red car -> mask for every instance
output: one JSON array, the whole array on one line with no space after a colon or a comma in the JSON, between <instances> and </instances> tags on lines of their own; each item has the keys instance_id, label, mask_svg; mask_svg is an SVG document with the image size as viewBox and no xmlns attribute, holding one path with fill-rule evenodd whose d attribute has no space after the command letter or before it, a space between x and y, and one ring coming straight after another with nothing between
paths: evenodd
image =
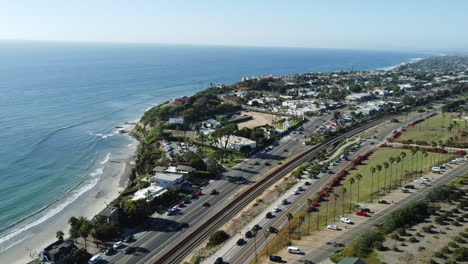
<instances>
[{"instance_id":1,"label":"red car","mask_svg":"<svg viewBox=\"0 0 468 264\"><path fill-rule=\"evenodd\" d=\"M183 205L186 203L183 202L179 202L181 203L177 204L177 207L181 208L185 206Z\"/></svg>"},{"instance_id":2,"label":"red car","mask_svg":"<svg viewBox=\"0 0 468 264\"><path fill-rule=\"evenodd\" d=\"M202 190L198 191L194 194L197 196L201 196L202 195L202 191L200 191Z\"/></svg>"},{"instance_id":3,"label":"red car","mask_svg":"<svg viewBox=\"0 0 468 264\"><path fill-rule=\"evenodd\" d=\"M357 210L356 215L362 216L366 216L369 214L367 212L359 211L358 212Z\"/></svg>"}]
</instances>

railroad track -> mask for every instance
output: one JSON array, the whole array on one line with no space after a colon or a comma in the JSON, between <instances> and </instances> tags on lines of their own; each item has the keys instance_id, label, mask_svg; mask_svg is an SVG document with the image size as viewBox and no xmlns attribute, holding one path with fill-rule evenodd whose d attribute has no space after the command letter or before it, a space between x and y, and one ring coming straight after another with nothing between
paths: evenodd
<instances>
[{"instance_id":1,"label":"railroad track","mask_svg":"<svg viewBox=\"0 0 468 264\"><path fill-rule=\"evenodd\" d=\"M372 119L356 128L335 137L331 139L316 145L312 148L296 156L283 165L275 169L262 179L257 182L244 192L233 200L224 208L210 218L205 225L202 225L185 236L178 244L173 246L159 257L154 257L145 263L164 264L173 264L180 263L184 258L224 224L238 213L267 189L283 177L304 163L310 161L317 153L330 146L340 141L341 139L350 137L368 129L389 119L395 114L388 114L383 116Z\"/></svg>"}]
</instances>

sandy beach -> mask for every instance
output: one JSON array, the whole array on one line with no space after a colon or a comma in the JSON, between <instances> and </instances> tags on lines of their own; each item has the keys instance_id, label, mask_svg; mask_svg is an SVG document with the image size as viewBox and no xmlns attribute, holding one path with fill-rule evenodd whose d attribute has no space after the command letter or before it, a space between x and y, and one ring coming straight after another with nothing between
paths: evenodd
<instances>
[{"instance_id":1,"label":"sandy beach","mask_svg":"<svg viewBox=\"0 0 468 264\"><path fill-rule=\"evenodd\" d=\"M54 216L39 224L34 226L15 236L11 241L7 241L1 245L0 262L14 264L19 263L23 264L31 261L33 256L39 253L42 249L56 240L55 235L56 231L62 230L67 237L69 228L68 219L73 216L83 216L90 219L104 208L110 202L116 198L126 185L131 168L131 163L134 159L136 148L138 142L132 139L132 143L127 146L121 153L112 153L109 162L106 163L102 174L96 185L68 205Z\"/></svg>"}]
</instances>

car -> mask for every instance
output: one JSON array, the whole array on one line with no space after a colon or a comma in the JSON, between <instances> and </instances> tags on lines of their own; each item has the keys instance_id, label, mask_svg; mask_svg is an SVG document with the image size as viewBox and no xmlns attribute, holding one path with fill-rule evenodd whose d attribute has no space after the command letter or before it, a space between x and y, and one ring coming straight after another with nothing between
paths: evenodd
<instances>
[{"instance_id":1,"label":"car","mask_svg":"<svg viewBox=\"0 0 468 264\"><path fill-rule=\"evenodd\" d=\"M283 261L281 257L276 255L270 255L269 258L270 261L277 262L281 262Z\"/></svg>"},{"instance_id":2,"label":"car","mask_svg":"<svg viewBox=\"0 0 468 264\"><path fill-rule=\"evenodd\" d=\"M336 225L327 225L327 229L334 230L338 230L338 226Z\"/></svg>"},{"instance_id":3,"label":"car","mask_svg":"<svg viewBox=\"0 0 468 264\"><path fill-rule=\"evenodd\" d=\"M268 219L275 217L274 216L271 212L267 212L265 217Z\"/></svg>"},{"instance_id":4,"label":"car","mask_svg":"<svg viewBox=\"0 0 468 264\"><path fill-rule=\"evenodd\" d=\"M172 207L174 208L170 208L166 213L166 215L171 216L169 215L173 215L177 213L179 209L176 207Z\"/></svg>"},{"instance_id":5,"label":"car","mask_svg":"<svg viewBox=\"0 0 468 264\"><path fill-rule=\"evenodd\" d=\"M185 203L183 202L181 202L176 205L179 209L180 208L184 207Z\"/></svg>"},{"instance_id":6,"label":"car","mask_svg":"<svg viewBox=\"0 0 468 264\"><path fill-rule=\"evenodd\" d=\"M128 243L132 242L134 239L133 235L130 235L126 237L123 241L123 242Z\"/></svg>"},{"instance_id":7,"label":"car","mask_svg":"<svg viewBox=\"0 0 468 264\"><path fill-rule=\"evenodd\" d=\"M355 214L359 216L366 216L369 214L367 212L361 211L357 211Z\"/></svg>"},{"instance_id":8,"label":"car","mask_svg":"<svg viewBox=\"0 0 468 264\"><path fill-rule=\"evenodd\" d=\"M292 192L293 195L298 195L301 193L299 192L295 190L295 191Z\"/></svg>"},{"instance_id":9,"label":"car","mask_svg":"<svg viewBox=\"0 0 468 264\"><path fill-rule=\"evenodd\" d=\"M200 196L203 195L202 191L200 190L195 193L196 196Z\"/></svg>"},{"instance_id":10,"label":"car","mask_svg":"<svg viewBox=\"0 0 468 264\"><path fill-rule=\"evenodd\" d=\"M311 185L312 184L308 181L307 181L303 184L307 186Z\"/></svg>"},{"instance_id":11,"label":"car","mask_svg":"<svg viewBox=\"0 0 468 264\"><path fill-rule=\"evenodd\" d=\"M119 241L117 242L113 245L113 249L117 249L123 246L124 244L124 242L123 241Z\"/></svg>"},{"instance_id":12,"label":"car","mask_svg":"<svg viewBox=\"0 0 468 264\"><path fill-rule=\"evenodd\" d=\"M379 200L378 203L381 204L387 204L389 203L385 200Z\"/></svg>"},{"instance_id":13,"label":"car","mask_svg":"<svg viewBox=\"0 0 468 264\"><path fill-rule=\"evenodd\" d=\"M206 202L205 201L202 205L205 207L210 207L210 203Z\"/></svg>"},{"instance_id":14,"label":"car","mask_svg":"<svg viewBox=\"0 0 468 264\"><path fill-rule=\"evenodd\" d=\"M268 231L271 233L277 233L278 231L275 227L271 226L268 228Z\"/></svg>"},{"instance_id":15,"label":"car","mask_svg":"<svg viewBox=\"0 0 468 264\"><path fill-rule=\"evenodd\" d=\"M257 165L261 164L257 161L256 161L251 164L253 165Z\"/></svg>"},{"instance_id":16,"label":"car","mask_svg":"<svg viewBox=\"0 0 468 264\"><path fill-rule=\"evenodd\" d=\"M413 185L405 185L404 188L410 189L414 189L416 187Z\"/></svg>"},{"instance_id":17,"label":"car","mask_svg":"<svg viewBox=\"0 0 468 264\"><path fill-rule=\"evenodd\" d=\"M289 248L288 246L288 253L297 254L302 254L302 252L299 248L290 246Z\"/></svg>"},{"instance_id":18,"label":"car","mask_svg":"<svg viewBox=\"0 0 468 264\"><path fill-rule=\"evenodd\" d=\"M282 202L283 205L286 205L290 202L286 199L283 199Z\"/></svg>"},{"instance_id":19,"label":"car","mask_svg":"<svg viewBox=\"0 0 468 264\"><path fill-rule=\"evenodd\" d=\"M245 235L246 238L252 238L253 236L252 230L251 232L250 230L246 232Z\"/></svg>"},{"instance_id":20,"label":"car","mask_svg":"<svg viewBox=\"0 0 468 264\"><path fill-rule=\"evenodd\" d=\"M224 264L224 261L222 257L218 257L215 261L214 264Z\"/></svg>"},{"instance_id":21,"label":"car","mask_svg":"<svg viewBox=\"0 0 468 264\"><path fill-rule=\"evenodd\" d=\"M214 189L210 191L210 195L216 195L220 193L215 189Z\"/></svg>"},{"instance_id":22,"label":"car","mask_svg":"<svg viewBox=\"0 0 468 264\"><path fill-rule=\"evenodd\" d=\"M184 200L183 203L186 204L190 204L191 202L192 201L188 198Z\"/></svg>"},{"instance_id":23,"label":"car","mask_svg":"<svg viewBox=\"0 0 468 264\"><path fill-rule=\"evenodd\" d=\"M247 242L245 240L241 238L242 239L238 239L236 243L238 246L241 246L245 244Z\"/></svg>"},{"instance_id":24,"label":"car","mask_svg":"<svg viewBox=\"0 0 468 264\"><path fill-rule=\"evenodd\" d=\"M262 227L257 224L253 226L251 230L253 231L257 231L262 229Z\"/></svg>"},{"instance_id":25,"label":"car","mask_svg":"<svg viewBox=\"0 0 468 264\"><path fill-rule=\"evenodd\" d=\"M274 210L273 211L277 213L283 210L279 209L281 208L276 207L272 209Z\"/></svg>"},{"instance_id":26,"label":"car","mask_svg":"<svg viewBox=\"0 0 468 264\"><path fill-rule=\"evenodd\" d=\"M108 255L112 255L115 251L113 247L110 247L106 249L104 253L106 254L104 255L110 256Z\"/></svg>"},{"instance_id":27,"label":"car","mask_svg":"<svg viewBox=\"0 0 468 264\"><path fill-rule=\"evenodd\" d=\"M265 162L266 167L267 166L271 166L271 163L267 162Z\"/></svg>"},{"instance_id":28,"label":"car","mask_svg":"<svg viewBox=\"0 0 468 264\"><path fill-rule=\"evenodd\" d=\"M300 185L297 189L297 191L304 191L304 190Z\"/></svg>"},{"instance_id":29,"label":"car","mask_svg":"<svg viewBox=\"0 0 468 264\"><path fill-rule=\"evenodd\" d=\"M419 180L426 181L430 181L429 178L425 177L423 177Z\"/></svg>"},{"instance_id":30,"label":"car","mask_svg":"<svg viewBox=\"0 0 468 264\"><path fill-rule=\"evenodd\" d=\"M134 248L132 247L126 247L124 250L124 254L130 254L134 252Z\"/></svg>"},{"instance_id":31,"label":"car","mask_svg":"<svg viewBox=\"0 0 468 264\"><path fill-rule=\"evenodd\" d=\"M344 223L350 224L353 222L351 220L345 217L341 218L340 221Z\"/></svg>"},{"instance_id":32,"label":"car","mask_svg":"<svg viewBox=\"0 0 468 264\"><path fill-rule=\"evenodd\" d=\"M400 192L404 193L408 193L411 192L407 189L400 189Z\"/></svg>"},{"instance_id":33,"label":"car","mask_svg":"<svg viewBox=\"0 0 468 264\"><path fill-rule=\"evenodd\" d=\"M88 264L92 264L99 263L102 259L102 257L98 255L96 255L92 257L88 262Z\"/></svg>"},{"instance_id":34,"label":"car","mask_svg":"<svg viewBox=\"0 0 468 264\"><path fill-rule=\"evenodd\" d=\"M362 208L361 211L364 212L370 213L372 211L368 208Z\"/></svg>"},{"instance_id":35,"label":"car","mask_svg":"<svg viewBox=\"0 0 468 264\"><path fill-rule=\"evenodd\" d=\"M183 222L178 224L178 228L181 229L188 228L189 226L190 225L186 222Z\"/></svg>"}]
</instances>

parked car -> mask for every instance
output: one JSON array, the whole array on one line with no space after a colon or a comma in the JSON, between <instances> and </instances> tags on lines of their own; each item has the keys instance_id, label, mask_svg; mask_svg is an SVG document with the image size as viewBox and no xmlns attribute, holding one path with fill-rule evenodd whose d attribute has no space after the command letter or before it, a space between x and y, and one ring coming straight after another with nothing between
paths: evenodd
<instances>
[{"instance_id":1,"label":"parked car","mask_svg":"<svg viewBox=\"0 0 468 264\"><path fill-rule=\"evenodd\" d=\"M416 187L413 185L405 185L404 188L410 189L414 189Z\"/></svg>"},{"instance_id":2,"label":"parked car","mask_svg":"<svg viewBox=\"0 0 468 264\"><path fill-rule=\"evenodd\" d=\"M308 186L312 184L308 181L306 181L305 180L304 185Z\"/></svg>"},{"instance_id":3,"label":"parked car","mask_svg":"<svg viewBox=\"0 0 468 264\"><path fill-rule=\"evenodd\" d=\"M389 203L385 200L379 200L378 203L381 204L387 204Z\"/></svg>"},{"instance_id":4,"label":"parked car","mask_svg":"<svg viewBox=\"0 0 468 264\"><path fill-rule=\"evenodd\" d=\"M345 217L344 217L340 219L342 223L343 222L344 223L350 224L353 222L351 220Z\"/></svg>"},{"instance_id":5,"label":"parked car","mask_svg":"<svg viewBox=\"0 0 468 264\"><path fill-rule=\"evenodd\" d=\"M130 235L126 237L123 241L123 242L128 243L132 242L134 239L133 235Z\"/></svg>"},{"instance_id":6,"label":"parked car","mask_svg":"<svg viewBox=\"0 0 468 264\"><path fill-rule=\"evenodd\" d=\"M281 257L276 255L270 255L269 258L270 261L277 262L281 262L283 261Z\"/></svg>"},{"instance_id":7,"label":"parked car","mask_svg":"<svg viewBox=\"0 0 468 264\"><path fill-rule=\"evenodd\" d=\"M99 263L102 259L102 257L98 255L96 255L92 257L88 262L88 264L94 264Z\"/></svg>"},{"instance_id":8,"label":"parked car","mask_svg":"<svg viewBox=\"0 0 468 264\"><path fill-rule=\"evenodd\" d=\"M184 207L185 203L183 202L181 202L177 204L177 207L180 208Z\"/></svg>"},{"instance_id":9,"label":"parked car","mask_svg":"<svg viewBox=\"0 0 468 264\"><path fill-rule=\"evenodd\" d=\"M265 162L266 167L267 166L271 166L271 163L267 162Z\"/></svg>"},{"instance_id":10,"label":"parked car","mask_svg":"<svg viewBox=\"0 0 468 264\"><path fill-rule=\"evenodd\" d=\"M405 193L409 193L409 190L407 189L400 189L400 192Z\"/></svg>"},{"instance_id":11,"label":"parked car","mask_svg":"<svg viewBox=\"0 0 468 264\"><path fill-rule=\"evenodd\" d=\"M254 231L258 231L262 229L262 227L257 224L253 226L251 230Z\"/></svg>"},{"instance_id":12,"label":"parked car","mask_svg":"<svg viewBox=\"0 0 468 264\"><path fill-rule=\"evenodd\" d=\"M104 253L106 253L104 254L108 256L114 254L115 251L113 247L110 247L106 249Z\"/></svg>"},{"instance_id":13,"label":"parked car","mask_svg":"<svg viewBox=\"0 0 468 264\"><path fill-rule=\"evenodd\" d=\"M368 208L362 208L361 211L364 212L370 213L372 211Z\"/></svg>"},{"instance_id":14,"label":"parked car","mask_svg":"<svg viewBox=\"0 0 468 264\"><path fill-rule=\"evenodd\" d=\"M114 250L115 249L117 249L123 246L124 244L124 242L123 241L119 241L117 242L113 245Z\"/></svg>"},{"instance_id":15,"label":"parked car","mask_svg":"<svg viewBox=\"0 0 468 264\"><path fill-rule=\"evenodd\" d=\"M195 193L196 196L200 196L203 195L202 191L200 190Z\"/></svg>"},{"instance_id":16,"label":"parked car","mask_svg":"<svg viewBox=\"0 0 468 264\"><path fill-rule=\"evenodd\" d=\"M338 226L336 225L327 225L327 229L334 230L338 230Z\"/></svg>"},{"instance_id":17,"label":"parked car","mask_svg":"<svg viewBox=\"0 0 468 264\"><path fill-rule=\"evenodd\" d=\"M290 202L286 199L283 199L282 202L283 205L286 205Z\"/></svg>"},{"instance_id":18,"label":"parked car","mask_svg":"<svg viewBox=\"0 0 468 264\"><path fill-rule=\"evenodd\" d=\"M302 252L299 248L290 246L289 248L288 246L288 253L297 254L302 254Z\"/></svg>"},{"instance_id":19,"label":"parked car","mask_svg":"<svg viewBox=\"0 0 468 264\"><path fill-rule=\"evenodd\" d=\"M299 195L300 193L300 192L296 190L291 193L294 195Z\"/></svg>"},{"instance_id":20,"label":"parked car","mask_svg":"<svg viewBox=\"0 0 468 264\"><path fill-rule=\"evenodd\" d=\"M240 246L244 245L246 242L245 240L241 238L241 240L240 238L237 242L237 245Z\"/></svg>"},{"instance_id":21,"label":"parked car","mask_svg":"<svg viewBox=\"0 0 468 264\"><path fill-rule=\"evenodd\" d=\"M166 213L166 215L171 216L169 215L174 215L179 209L176 207L172 207L174 208L170 208Z\"/></svg>"},{"instance_id":22,"label":"parked car","mask_svg":"<svg viewBox=\"0 0 468 264\"><path fill-rule=\"evenodd\" d=\"M358 210L355 214L359 216L366 216L369 214L367 212L359 211Z\"/></svg>"}]
</instances>

